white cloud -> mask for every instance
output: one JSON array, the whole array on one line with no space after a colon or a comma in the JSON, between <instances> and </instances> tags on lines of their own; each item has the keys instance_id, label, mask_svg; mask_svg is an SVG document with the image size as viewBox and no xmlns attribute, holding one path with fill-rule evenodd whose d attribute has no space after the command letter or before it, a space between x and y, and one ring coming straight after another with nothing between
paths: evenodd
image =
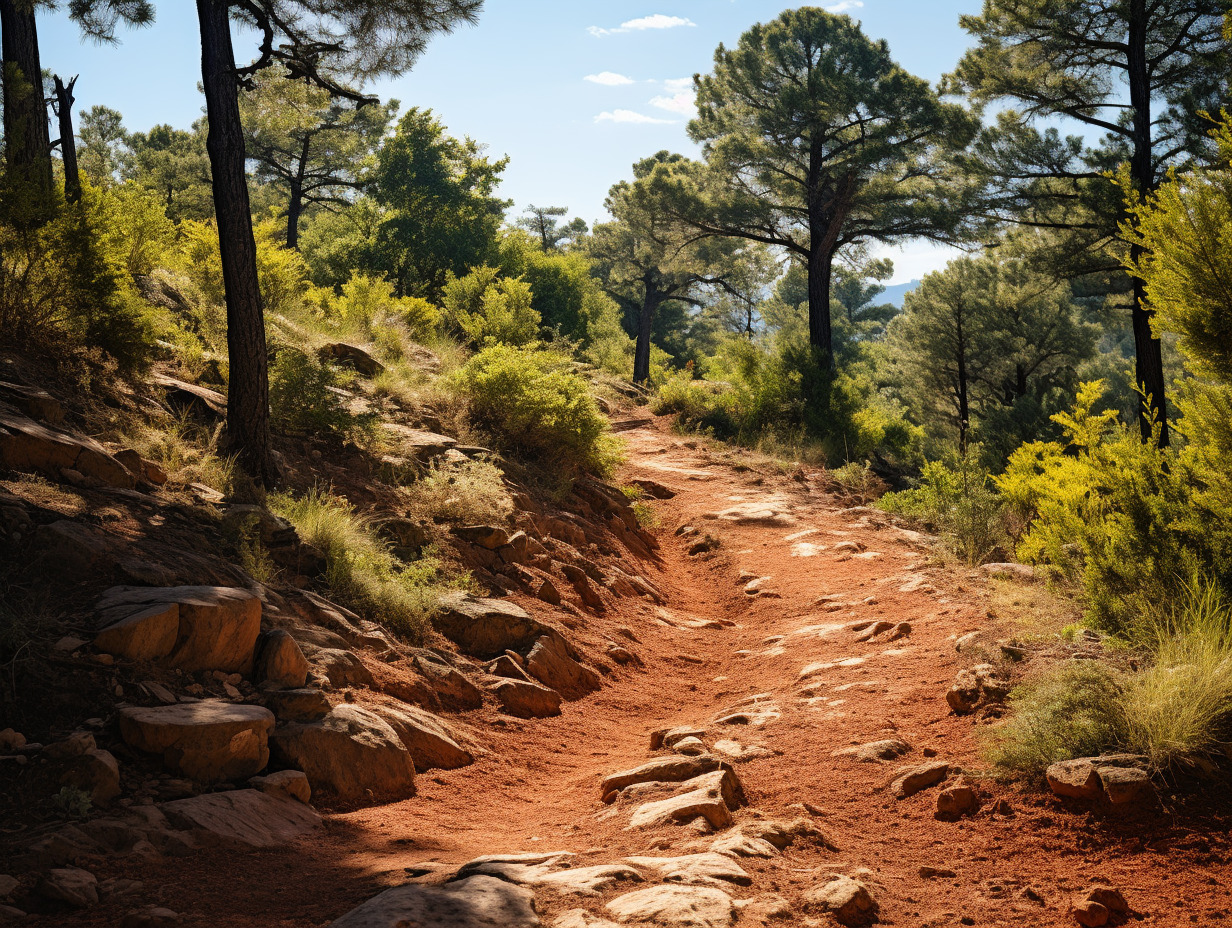
<instances>
[{"instance_id":1,"label":"white cloud","mask_svg":"<svg viewBox=\"0 0 1232 928\"><path fill-rule=\"evenodd\" d=\"M595 123L608 122L630 124L670 124L676 121L650 116L626 109L616 109L616 110L602 112L595 117Z\"/></svg>"},{"instance_id":2,"label":"white cloud","mask_svg":"<svg viewBox=\"0 0 1232 928\"><path fill-rule=\"evenodd\" d=\"M697 24L686 18L661 14L655 14L624 22L619 27L610 29L594 26L588 27L588 31L591 35L598 36L639 31L664 29L687 26L692 27ZM844 4L850 0L843 0Z\"/></svg>"},{"instance_id":3,"label":"white cloud","mask_svg":"<svg viewBox=\"0 0 1232 928\"><path fill-rule=\"evenodd\" d=\"M635 83L632 79L624 75L617 73L608 71L604 71L597 74L586 75L583 80L606 86L616 86L629 85Z\"/></svg>"},{"instance_id":4,"label":"white cloud","mask_svg":"<svg viewBox=\"0 0 1232 928\"><path fill-rule=\"evenodd\" d=\"M863 0L840 0L840 2L824 8L829 12L836 14L843 13L853 9L858 9L864 6Z\"/></svg>"},{"instance_id":5,"label":"white cloud","mask_svg":"<svg viewBox=\"0 0 1232 928\"><path fill-rule=\"evenodd\" d=\"M649 101L652 106L680 114L692 114L694 107L694 96L692 92L675 93L671 96L656 96Z\"/></svg>"},{"instance_id":6,"label":"white cloud","mask_svg":"<svg viewBox=\"0 0 1232 928\"><path fill-rule=\"evenodd\" d=\"M675 79L668 79L663 82L664 88L668 93L677 94L692 90L694 80L690 77Z\"/></svg>"}]
</instances>

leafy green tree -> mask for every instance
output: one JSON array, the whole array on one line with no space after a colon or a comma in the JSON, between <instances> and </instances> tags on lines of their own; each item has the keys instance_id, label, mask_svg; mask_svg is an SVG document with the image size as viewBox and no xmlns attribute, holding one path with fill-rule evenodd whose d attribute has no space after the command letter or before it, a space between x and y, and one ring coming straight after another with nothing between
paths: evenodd
<instances>
[{"instance_id":1,"label":"leafy green tree","mask_svg":"<svg viewBox=\"0 0 1232 928\"><path fill-rule=\"evenodd\" d=\"M399 293L435 297L442 291L448 273L464 274L469 268L495 262L499 230L508 202L493 195L509 159L491 160L484 155L484 146L469 138L459 139L450 136L430 110L411 109L401 118L394 133L379 150L373 176L373 198L387 211L378 231L377 251L385 264L379 269L392 279Z\"/></svg>"},{"instance_id":2,"label":"leafy green tree","mask_svg":"<svg viewBox=\"0 0 1232 928\"><path fill-rule=\"evenodd\" d=\"M122 116L118 111L102 105L95 105L82 113L79 120L78 131L79 144L77 149L80 168L95 186L106 187L118 181L129 160L131 153L127 145L128 134L124 127Z\"/></svg>"},{"instance_id":3,"label":"leafy green tree","mask_svg":"<svg viewBox=\"0 0 1232 928\"><path fill-rule=\"evenodd\" d=\"M747 31L733 50L719 45L712 74L696 78L698 117L689 124L690 137L702 144L707 169L668 164L659 169L665 200L674 213L706 233L742 237L787 250L807 268L810 342L829 365L833 364L830 309L832 261L841 248L864 241L947 235L959 224L962 180L949 170L952 156L964 147L978 129L976 119L959 105L944 103L928 83L909 74L892 60L885 41L871 41L851 18L804 6Z\"/></svg>"},{"instance_id":4,"label":"leafy green tree","mask_svg":"<svg viewBox=\"0 0 1232 928\"><path fill-rule=\"evenodd\" d=\"M537 207L532 204L523 211L524 215L516 220L516 226L532 233L540 240L542 250L546 252L568 246L587 233L588 227L584 220L577 217L562 225L557 221L568 214L568 207Z\"/></svg>"},{"instance_id":5,"label":"leafy green tree","mask_svg":"<svg viewBox=\"0 0 1232 928\"><path fill-rule=\"evenodd\" d=\"M633 376L634 382L641 383L649 378L651 338L657 312L667 302L701 306L705 289L725 285L723 264L734 250L729 241L698 236L693 228L663 208L649 180L656 167L668 167L683 160L681 156L662 151L633 165L634 181L614 184L604 204L616 220L596 225L587 246L608 291L623 296L637 307L636 343Z\"/></svg>"},{"instance_id":6,"label":"leafy green tree","mask_svg":"<svg viewBox=\"0 0 1232 928\"><path fill-rule=\"evenodd\" d=\"M375 160L375 153L399 107L398 100L360 105L352 100L337 99L324 87L301 81L291 81L265 71L254 78L250 89L239 98L247 152L258 182L272 185L282 194L287 221L286 246L297 249L299 221L305 209L313 205L336 207L349 203L365 185L366 175Z\"/></svg>"},{"instance_id":7,"label":"leafy green tree","mask_svg":"<svg viewBox=\"0 0 1232 928\"><path fill-rule=\"evenodd\" d=\"M1067 286L1035 275L1021 258L958 258L941 271L927 275L918 288L907 295L902 313L889 324L886 350L899 390L920 422L943 434L956 435L961 455L966 453L972 428L977 427L995 454L1007 453L1022 440L1041 437L1036 433L1047 427L1049 414L1064 407L1077 383L1077 365L1094 353L1094 334L1091 327L1080 324Z\"/></svg>"},{"instance_id":8,"label":"leafy green tree","mask_svg":"<svg viewBox=\"0 0 1232 928\"><path fill-rule=\"evenodd\" d=\"M523 279L531 287L533 308L540 313L544 328L576 342L586 349L599 339L623 337L620 325L620 307L606 294L594 273L590 258L579 249L542 251L541 243L522 230L510 230L501 238L499 265L504 276Z\"/></svg>"},{"instance_id":9,"label":"leafy green tree","mask_svg":"<svg viewBox=\"0 0 1232 928\"><path fill-rule=\"evenodd\" d=\"M1123 218L1121 193L1106 174L1118 164L1127 164L1132 200L1139 203L1156 188L1169 168L1210 153L1200 112L1219 108L1232 60L1222 32L1229 5L1223 0L986 0L980 15L962 16L960 24L978 40L946 82L951 89L964 89L980 102L1013 101L1022 108L1000 114L997 124L983 133L970 166L993 182L988 209L1000 219L1065 229L1073 233L1068 248L1067 275L1118 268L1118 222ZM1143 279L1130 273L1129 290L1138 386L1149 400L1140 417L1143 439L1152 438L1152 420L1158 422L1158 442L1169 443L1161 345L1152 333ZM1088 148L1080 137L1062 137L1057 128L1036 129L1037 121L1068 119L1104 134L1096 147ZM1139 264L1142 244L1130 237L1129 267Z\"/></svg>"},{"instance_id":10,"label":"leafy green tree","mask_svg":"<svg viewBox=\"0 0 1232 928\"><path fill-rule=\"evenodd\" d=\"M128 152L123 158L124 165L123 176L158 195L163 201L168 217L177 222L185 219L202 220L212 218L214 211L212 196L210 162L206 147L207 126L204 120L197 120L191 130L176 129L166 124L156 125L146 132L134 132L124 136Z\"/></svg>"}]
</instances>

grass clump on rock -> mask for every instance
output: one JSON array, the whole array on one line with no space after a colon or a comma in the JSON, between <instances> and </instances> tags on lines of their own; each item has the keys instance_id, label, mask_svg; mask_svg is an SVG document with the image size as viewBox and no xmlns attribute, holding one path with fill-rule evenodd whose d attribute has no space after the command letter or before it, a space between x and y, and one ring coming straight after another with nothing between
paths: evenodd
<instances>
[{"instance_id":1,"label":"grass clump on rock","mask_svg":"<svg viewBox=\"0 0 1232 928\"><path fill-rule=\"evenodd\" d=\"M322 551L326 558L325 581L330 593L338 602L365 617L389 627L415 643L423 640L440 594L458 585L441 576L439 560L429 555L410 563L402 562L373 531L367 521L345 499L318 488L298 498L284 493L271 497L270 508L294 524L302 540Z\"/></svg>"}]
</instances>

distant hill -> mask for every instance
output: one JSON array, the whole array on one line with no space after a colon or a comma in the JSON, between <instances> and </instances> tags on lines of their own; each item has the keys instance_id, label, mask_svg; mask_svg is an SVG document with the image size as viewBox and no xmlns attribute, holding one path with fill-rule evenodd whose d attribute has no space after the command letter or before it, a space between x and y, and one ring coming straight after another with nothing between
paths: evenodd
<instances>
[{"instance_id":1,"label":"distant hill","mask_svg":"<svg viewBox=\"0 0 1232 928\"><path fill-rule=\"evenodd\" d=\"M914 279L904 283L886 286L885 291L877 298L877 302L882 303L889 303L897 307L901 308L903 304L903 299L907 293L916 288L922 282L918 279Z\"/></svg>"}]
</instances>

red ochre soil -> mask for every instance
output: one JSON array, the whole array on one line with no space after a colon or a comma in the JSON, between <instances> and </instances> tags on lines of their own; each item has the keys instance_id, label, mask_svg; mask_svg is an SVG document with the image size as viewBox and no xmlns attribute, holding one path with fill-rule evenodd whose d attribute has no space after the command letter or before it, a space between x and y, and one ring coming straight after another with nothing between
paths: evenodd
<instances>
[{"instance_id":1,"label":"red ochre soil","mask_svg":"<svg viewBox=\"0 0 1232 928\"><path fill-rule=\"evenodd\" d=\"M627 813L601 819L600 778L650 760L649 733L656 728L690 724L708 729L707 742L725 737L775 753L735 765L750 803L735 820L813 818L838 850L796 846L769 860L740 858L754 885L730 890L740 898L775 892L790 901L796 914L769 924L830 924L801 915L800 897L830 874L869 869L882 924L905 926L1043 926L1076 924L1069 909L1094 882L1121 888L1141 925L1224 925L1232 912L1232 812L1227 784L1164 795L1164 808L1125 815L1068 804L1038 791L980 778L983 812L955 823L934 820L937 787L898 801L886 787L900 766L922 763L932 754L977 775L985 770L981 737L988 725L952 715L943 696L965 659L955 652L955 638L988 625L985 580L936 565L898 529L877 526L808 482L741 467L737 457L676 436L662 420L625 431L630 456L621 479L648 478L676 490L675 498L656 502L662 561L641 569L668 597L665 607L631 599L593 620L590 629L630 648L644 665L615 668L597 694L565 704L560 718L526 721L476 714L489 752L465 769L421 773L415 798L369 809L329 811L324 835L289 848L248 852L217 848L152 864L120 859L92 868L100 880L116 876L145 881L141 900L185 913L185 925L303 928L325 925L376 893L411 878L442 879L452 866L484 854L566 850L579 854L578 866L619 861L625 855L690 853L699 835L688 827L626 832ZM899 761L870 765L831 752L893 736L915 748ZM779 715L762 726L714 726L724 709L758 693ZM863 618L911 622L911 636L892 643L859 643L845 625ZM737 524L713 515L750 502L788 513L792 524ZM723 540L715 555L690 558L674 529L688 523ZM556 900L548 890L537 894L545 925L554 913L583 904L595 913L624 887L598 899ZM52 919L58 924L111 925L134 901ZM762 578L775 597L745 595L741 572ZM833 551L840 541L857 541L868 556ZM923 866L954 870L952 878L923 879ZM798 541L827 547L810 557L792 553ZM847 606L832 612L818 599L833 594ZM800 670L816 662L833 664L799 681ZM1008 800L1010 815L988 812L996 799ZM698 619L732 624L689 628ZM797 693L804 684L819 684L810 696ZM901 592L916 577L924 588ZM735 925L762 924L744 915Z\"/></svg>"}]
</instances>

